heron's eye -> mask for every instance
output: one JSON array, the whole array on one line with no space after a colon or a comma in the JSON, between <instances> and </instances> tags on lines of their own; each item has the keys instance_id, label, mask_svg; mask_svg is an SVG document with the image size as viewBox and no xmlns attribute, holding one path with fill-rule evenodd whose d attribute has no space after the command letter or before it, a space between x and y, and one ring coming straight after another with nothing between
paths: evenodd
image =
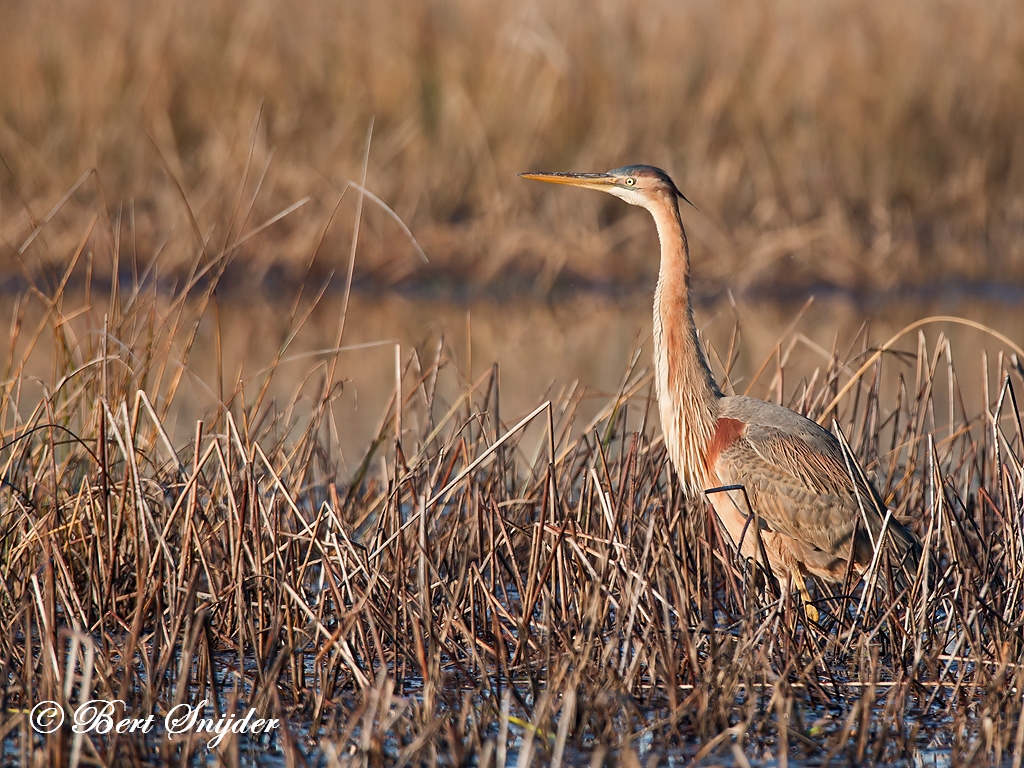
<instances>
[{"instance_id":1,"label":"heron's eye","mask_svg":"<svg viewBox=\"0 0 1024 768\"><path fill-rule=\"evenodd\" d=\"M630 186L635 186L636 182L636 179L632 177L629 177L625 179L625 185Z\"/></svg>"}]
</instances>

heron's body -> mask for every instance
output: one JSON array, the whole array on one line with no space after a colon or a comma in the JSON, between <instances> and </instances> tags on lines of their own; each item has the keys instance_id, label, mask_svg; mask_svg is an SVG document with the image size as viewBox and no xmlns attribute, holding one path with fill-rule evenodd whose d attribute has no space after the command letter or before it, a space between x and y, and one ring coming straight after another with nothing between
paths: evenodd
<instances>
[{"instance_id":1,"label":"heron's body","mask_svg":"<svg viewBox=\"0 0 1024 768\"><path fill-rule=\"evenodd\" d=\"M743 556L759 559L762 544L773 573L782 581L789 575L800 588L807 573L829 582L842 582L852 556L854 572L861 573L870 562L883 527L882 504L875 489L853 470L836 438L813 421L785 407L746 397L724 397L715 381L700 344L692 314L689 252L677 202L682 195L664 171L648 166L630 166L602 174L523 174L528 178L599 189L646 208L654 217L661 245L661 261L654 305L654 351L659 409L667 450L687 495L696 500L715 488L733 488L707 494L720 521ZM885 541L897 563L911 572L916 566L921 546L914 535L890 516ZM752 511L760 524L754 531Z\"/></svg>"}]
</instances>

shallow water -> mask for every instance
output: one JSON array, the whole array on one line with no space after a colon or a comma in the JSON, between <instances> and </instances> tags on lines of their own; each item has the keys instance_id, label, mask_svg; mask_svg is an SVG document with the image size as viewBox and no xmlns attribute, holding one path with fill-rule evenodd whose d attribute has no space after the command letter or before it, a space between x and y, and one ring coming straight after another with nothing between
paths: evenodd
<instances>
[{"instance_id":1,"label":"shallow water","mask_svg":"<svg viewBox=\"0 0 1024 768\"><path fill-rule=\"evenodd\" d=\"M584 394L576 424L585 424L621 387L631 359L637 355L639 369L651 360L651 296L643 295L615 298L587 293L552 303L535 300L452 302L395 295L355 295L351 299L343 347L396 339L405 363L415 347L425 369L435 360L440 338L452 363L440 379L435 418L440 418L466 382L474 381L495 363L499 366L501 417L510 424L548 398L558 398L575 384ZM955 315L991 327L1024 346L1024 304L978 300L905 300L861 306L842 296L814 300L801 315L804 303L725 299L697 308L695 316L704 338L715 348L710 358L720 381L734 331L740 329L730 376L738 394L744 391L767 360L767 367L750 391L753 396L779 398L778 381L773 387L777 344L797 339L786 361L786 378L780 383L784 402L796 391L800 380L824 365L835 344L842 359L863 348L862 324L869 324L865 335L877 346L914 321L933 315ZM395 345L384 344L341 353L337 377L345 380L345 389L335 404L339 446L348 465L359 459L373 438L395 387ZM258 370L268 365L285 331L286 306L231 303L221 307L226 371ZM967 411L976 414L983 405L982 352L987 349L992 363L1005 346L987 334L958 325L937 322L921 329L931 350L941 332L949 338ZM314 312L290 351L290 356L335 346L341 297L328 297ZM286 403L315 365L315 357L301 357L286 364L277 374L272 392ZM212 324L208 323L189 364L203 381L215 381ZM403 425L407 436L421 432L418 409L411 407ZM403 390L407 395L420 377L412 369L403 378ZM916 352L917 332L911 332L897 347ZM320 377L314 374L306 384L305 395L317 392ZM213 403L195 385L196 405ZM191 420L184 410L180 417L191 435ZM914 377L913 365L902 365L904 375ZM997 381L991 380L990 397L997 389Z\"/></svg>"},{"instance_id":2,"label":"shallow water","mask_svg":"<svg viewBox=\"0 0 1024 768\"><path fill-rule=\"evenodd\" d=\"M335 378L344 387L334 401L331 443L339 451L343 478L352 471L375 436L396 387L395 343L406 366L414 348L425 371L434 361L442 337L447 361L439 381L433 417L440 418L468 383L498 364L500 377L500 415L510 424L548 398L583 393L575 423L577 430L602 408L620 387L634 355L640 370L651 360L651 296L644 292L615 297L587 291L555 300L480 298L463 302L398 294L355 293L350 300L342 347ZM834 345L843 360L863 350L865 337L876 346L911 323L932 315L954 315L988 326L1024 346L1024 298L1016 295L962 296L954 292L924 297L889 295L855 301L848 295L832 293L811 301L773 301L768 297L724 298L697 306L694 318L712 349L711 362L720 380L735 329L739 329L730 376L736 392L788 402L804 380L826 364ZM251 403L289 330L290 296L251 300L234 293L222 299L219 307L225 392L244 379L247 403ZM293 424L303 425L302 417L319 394L337 336L343 297L328 293L314 309L285 354L268 391L278 411L294 400ZM176 396L168 428L178 445L193 437L196 419L209 417L217 408L216 316L208 310L186 365L188 372ZM1000 353L1012 350L985 331L938 321L920 329L931 354L941 333L949 339L965 410L973 417L983 408L985 386L980 363L986 350L993 370ZM423 437L425 386L416 391L420 376L415 363L404 374L403 439ZM52 379L52 352L45 335L33 353L29 372L47 383ZM79 339L102 328L102 308L74 317ZM914 364L887 357L884 365L914 379ZM918 331L912 331L895 346L914 354L918 347ZM63 311L70 316L85 304L83 295L66 298ZM781 341L786 369L781 382L775 377ZM24 403L34 402L33 383L26 380L21 397ZM989 400L999 392L996 373L989 376ZM937 391L945 392L946 371L936 379ZM0 333L6 333L9 316L0 319ZM887 376L882 386L894 386L896 376ZM93 296L93 306L102 307L106 300ZM938 425L946 415L935 414Z\"/></svg>"}]
</instances>

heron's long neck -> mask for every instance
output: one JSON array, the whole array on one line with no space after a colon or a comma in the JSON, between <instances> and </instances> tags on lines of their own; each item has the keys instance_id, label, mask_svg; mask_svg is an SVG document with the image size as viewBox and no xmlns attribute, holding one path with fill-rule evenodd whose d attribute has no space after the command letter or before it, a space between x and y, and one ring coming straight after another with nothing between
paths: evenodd
<instances>
[{"instance_id":1,"label":"heron's long neck","mask_svg":"<svg viewBox=\"0 0 1024 768\"><path fill-rule=\"evenodd\" d=\"M654 347L659 408L667 449L689 496L699 496L708 486L704 459L716 425L718 401L722 396L705 357L693 319L690 292L690 264L688 248L676 201L672 199L650 208L656 223L661 246L660 269L654 304Z\"/></svg>"}]
</instances>

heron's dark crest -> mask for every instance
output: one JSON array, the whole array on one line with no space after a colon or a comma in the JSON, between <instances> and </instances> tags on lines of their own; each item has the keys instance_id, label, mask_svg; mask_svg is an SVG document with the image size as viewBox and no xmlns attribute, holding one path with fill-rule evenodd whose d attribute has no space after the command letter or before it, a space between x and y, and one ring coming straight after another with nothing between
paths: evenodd
<instances>
[{"instance_id":1,"label":"heron's dark crest","mask_svg":"<svg viewBox=\"0 0 1024 768\"><path fill-rule=\"evenodd\" d=\"M672 178L663 170L657 167L643 164L637 164L620 167L609 171L608 175L622 176L640 178L645 178L658 181L665 186L667 191L672 193L695 209L699 210L678 188Z\"/></svg>"}]
</instances>

